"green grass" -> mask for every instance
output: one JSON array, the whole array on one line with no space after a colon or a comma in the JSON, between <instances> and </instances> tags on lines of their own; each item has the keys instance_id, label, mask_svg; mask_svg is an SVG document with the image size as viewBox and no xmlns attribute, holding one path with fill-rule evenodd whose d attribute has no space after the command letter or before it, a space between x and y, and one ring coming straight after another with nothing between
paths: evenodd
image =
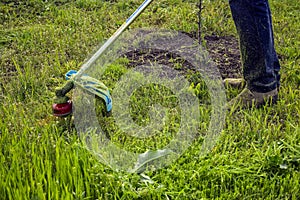
<instances>
[{"instance_id":1,"label":"green grass","mask_svg":"<svg viewBox=\"0 0 300 200\"><path fill-rule=\"evenodd\" d=\"M226 119L226 125L217 144L210 153L204 156L198 156L201 149L201 138L194 143L178 160L167 167L145 174L151 178L153 182L147 182L138 175L114 171L102 164L89 152L83 148L75 130L68 120L60 120L51 116L51 107L55 89L64 83L64 74L71 69L77 69L99 44L109 37L139 5L141 1L132 0L110 1L79 0L75 1L61 0L51 1L31 0L17 3L13 1L5 0L0 3L0 149L0 199L299 199L300 161L300 100L300 63L299 50L300 32L299 4L296 0L270 1L273 14L276 47L282 58L282 86L280 92L280 100L276 106L253 110L245 110L234 114L228 113ZM191 32L197 32L196 0L154 1L131 27L154 27ZM170 125L164 128L163 137L154 136L155 140L141 140L133 139L120 132L109 117L99 117L99 121L112 136L112 140L125 149L143 152L146 149L160 147L169 141L167 133L171 135L177 130L180 111L169 114ZM203 20L203 34L236 35L227 1L204 1ZM166 88L158 88L154 85L137 90L131 100L134 104L132 115L140 125L146 124L151 119L147 115L147 105L162 100L176 107L176 99L164 99L160 90L172 97L172 93ZM106 83L111 89L121 75L128 71L124 66L124 60L105 71ZM207 108L200 109L204 121L201 125L200 134L206 130L209 112ZM200 84L192 87L198 96L206 95L204 86ZM139 98L146 94L151 94L144 105L145 100ZM228 91L230 98L239 91Z\"/></svg>"}]
</instances>

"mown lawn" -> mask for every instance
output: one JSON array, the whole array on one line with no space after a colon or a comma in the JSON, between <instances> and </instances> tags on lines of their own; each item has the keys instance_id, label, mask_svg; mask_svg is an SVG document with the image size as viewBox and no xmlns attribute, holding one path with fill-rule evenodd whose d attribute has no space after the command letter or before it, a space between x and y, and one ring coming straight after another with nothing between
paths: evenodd
<instances>
[{"instance_id":1,"label":"mown lawn","mask_svg":"<svg viewBox=\"0 0 300 200\"><path fill-rule=\"evenodd\" d=\"M211 152L200 157L201 140L197 140L177 161L166 167L155 171L145 171L144 176L151 177L150 181L135 173L117 172L102 164L90 152L83 148L74 128L68 121L60 120L52 116L51 108L56 87L60 86L65 82L64 75L69 69L79 69L84 60L92 54L99 45L104 42L143 1L133 0L128 1L60 0L45 1L39 0L17 1L5 0L0 2L0 146L0 199L300 199L300 116L300 33L300 5L297 0L270 1L273 17L276 47L281 58L282 70L282 84L279 95L280 99L277 105L251 110L246 110L234 113L227 113L225 125L218 142ZM197 0L154 1L130 28L153 27L192 33L197 32ZM205 1L202 16L202 35L236 36L227 1ZM109 85L127 70L122 64L128 61L123 61L106 72L109 79L105 82ZM119 144L130 150L144 150L145 145L160 146L160 143L137 143L126 140L127 144ZM112 123L106 123L105 128L112 134L118 131ZM236 90L227 90L227 94L230 98L239 92ZM142 125L144 114L136 114ZM201 94L201 85L192 87ZM144 101L136 101L145 110L143 106ZM125 140L117 141L118 135L112 140L117 143ZM207 118L208 112L203 112L203 118Z\"/></svg>"}]
</instances>

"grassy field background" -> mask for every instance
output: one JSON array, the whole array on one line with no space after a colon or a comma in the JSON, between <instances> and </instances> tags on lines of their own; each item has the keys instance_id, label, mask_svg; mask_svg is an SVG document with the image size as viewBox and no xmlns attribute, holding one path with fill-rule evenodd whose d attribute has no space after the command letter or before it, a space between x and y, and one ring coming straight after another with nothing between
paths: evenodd
<instances>
[{"instance_id":1,"label":"grassy field background","mask_svg":"<svg viewBox=\"0 0 300 200\"><path fill-rule=\"evenodd\" d=\"M236 113L227 113L226 126L217 145L210 153L203 157L199 156L201 145L197 142L176 161L168 167L152 172L145 173L153 182L142 181L139 175L114 171L103 165L85 149L81 147L75 129L66 128L62 122L52 116L51 109L55 88L64 84L64 74L71 69L78 69L82 63L95 49L99 44L112 35L123 22L142 2L135 0L106 1L80 0L73 1L63 0L43 1L39 0L17 1L4 0L0 2L0 158L0 199L300 199L300 176L300 87L300 4L295 0L270 1L273 16L276 48L281 56L282 72L282 86L280 90L280 99L277 105L255 110L246 110ZM193 0L186 1L180 0L164 1L154 1L130 28L153 27L190 32L197 32L197 1ZM204 35L236 35L227 1L204 0L202 18Z\"/></svg>"}]
</instances>

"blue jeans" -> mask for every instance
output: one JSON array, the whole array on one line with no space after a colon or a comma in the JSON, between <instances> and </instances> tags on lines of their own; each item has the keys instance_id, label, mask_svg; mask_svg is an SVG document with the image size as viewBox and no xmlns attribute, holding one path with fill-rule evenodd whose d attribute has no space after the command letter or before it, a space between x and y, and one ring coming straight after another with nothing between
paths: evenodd
<instances>
[{"instance_id":1,"label":"blue jeans","mask_svg":"<svg viewBox=\"0 0 300 200\"><path fill-rule=\"evenodd\" d=\"M280 87L280 64L274 47L274 43L272 23L271 15L268 0L229 0L231 11L240 40L240 46L242 61L244 79L246 80L248 89L257 92L268 92Z\"/></svg>"}]
</instances>

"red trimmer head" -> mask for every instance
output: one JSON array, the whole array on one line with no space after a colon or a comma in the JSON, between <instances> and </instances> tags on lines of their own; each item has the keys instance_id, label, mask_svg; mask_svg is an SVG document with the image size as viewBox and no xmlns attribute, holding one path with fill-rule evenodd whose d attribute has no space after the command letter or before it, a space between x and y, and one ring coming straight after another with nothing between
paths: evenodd
<instances>
[{"instance_id":1,"label":"red trimmer head","mask_svg":"<svg viewBox=\"0 0 300 200\"><path fill-rule=\"evenodd\" d=\"M71 114L72 112L72 102L73 101L69 100L65 103L60 103L54 104L52 105L53 115L59 117L65 117Z\"/></svg>"},{"instance_id":2,"label":"red trimmer head","mask_svg":"<svg viewBox=\"0 0 300 200\"><path fill-rule=\"evenodd\" d=\"M54 100L54 104L52 106L53 115L59 117L65 117L71 114L72 112L72 101L65 95L74 87L74 83L72 81L68 81L62 88L57 88L55 94L56 92L56 96Z\"/></svg>"}]
</instances>

